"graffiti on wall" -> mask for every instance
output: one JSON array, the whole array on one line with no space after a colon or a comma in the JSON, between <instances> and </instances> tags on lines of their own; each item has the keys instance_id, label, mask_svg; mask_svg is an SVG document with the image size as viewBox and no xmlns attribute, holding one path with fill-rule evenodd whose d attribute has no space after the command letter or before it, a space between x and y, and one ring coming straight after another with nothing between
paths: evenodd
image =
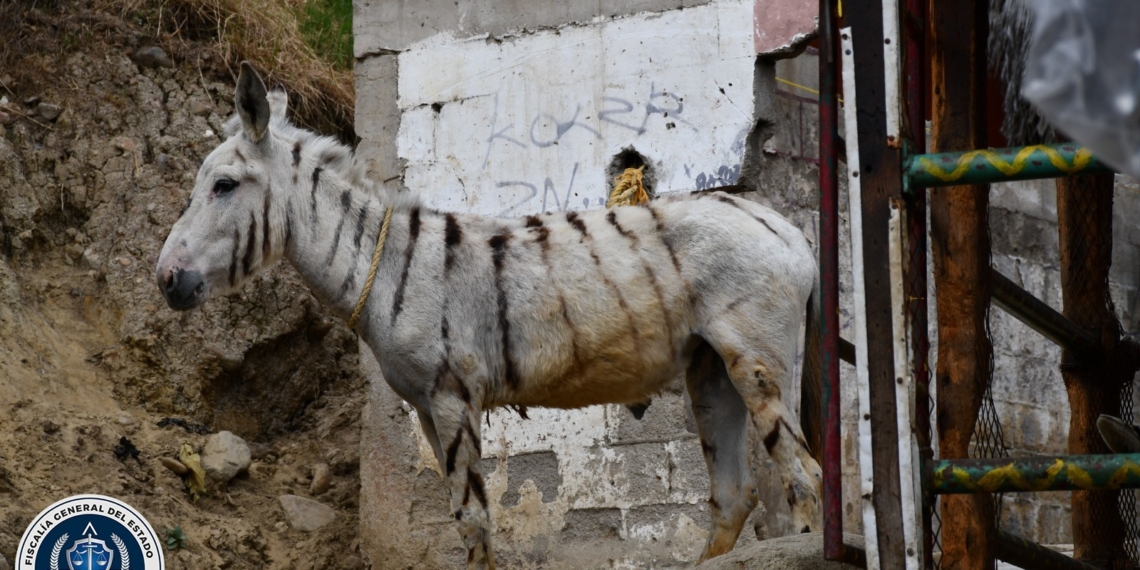
<instances>
[{"instance_id":1,"label":"graffiti on wall","mask_svg":"<svg viewBox=\"0 0 1140 570\"><path fill-rule=\"evenodd\" d=\"M427 203L439 208L516 216L544 211L592 208L604 205L612 181L608 173L618 154L629 148L637 152L651 168L657 194L693 191L733 183L739 178L745 137L755 123L752 85L755 59L749 18L752 2L729 0L683 10L618 18L589 28L573 26L525 34L506 41L490 41L486 38L432 39L399 54L399 103L402 113L398 151L406 161L405 184L424 193Z\"/></svg>"}]
</instances>

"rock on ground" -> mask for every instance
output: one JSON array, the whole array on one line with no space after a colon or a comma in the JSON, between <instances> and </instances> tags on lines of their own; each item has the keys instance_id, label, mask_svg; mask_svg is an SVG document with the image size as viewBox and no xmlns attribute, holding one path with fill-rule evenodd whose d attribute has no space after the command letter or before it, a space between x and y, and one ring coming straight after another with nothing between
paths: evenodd
<instances>
[{"instance_id":1,"label":"rock on ground","mask_svg":"<svg viewBox=\"0 0 1140 570\"><path fill-rule=\"evenodd\" d=\"M221 431L211 436L207 441L201 454L201 464L208 477L215 482L226 483L242 472L246 471L251 463L251 455L250 448L243 439L228 431Z\"/></svg>"},{"instance_id":2,"label":"rock on ground","mask_svg":"<svg viewBox=\"0 0 1140 570\"><path fill-rule=\"evenodd\" d=\"M312 473L312 481L310 487L310 495L317 496L323 494L329 490L331 483L331 475L329 465L325 463L319 463L313 466Z\"/></svg>"},{"instance_id":3,"label":"rock on ground","mask_svg":"<svg viewBox=\"0 0 1140 570\"><path fill-rule=\"evenodd\" d=\"M298 531L311 532L333 522L336 517L335 511L329 507L319 502L294 495L281 495L278 500L290 525Z\"/></svg>"},{"instance_id":4,"label":"rock on ground","mask_svg":"<svg viewBox=\"0 0 1140 570\"><path fill-rule=\"evenodd\" d=\"M157 67L171 68L175 67L173 62L163 49L157 46L153 46L141 49L135 54L134 59L139 66L146 68L159 68Z\"/></svg>"},{"instance_id":5,"label":"rock on ground","mask_svg":"<svg viewBox=\"0 0 1140 570\"><path fill-rule=\"evenodd\" d=\"M9 564L5 558L3 554L0 554L0 570L10 570L10 568Z\"/></svg>"},{"instance_id":6,"label":"rock on ground","mask_svg":"<svg viewBox=\"0 0 1140 570\"><path fill-rule=\"evenodd\" d=\"M808 533L760 541L743 548L739 548L701 564L698 570L849 570L856 567L844 563L827 561L823 557L823 533ZM844 543L850 547L863 548L863 536L844 534Z\"/></svg>"}]
</instances>

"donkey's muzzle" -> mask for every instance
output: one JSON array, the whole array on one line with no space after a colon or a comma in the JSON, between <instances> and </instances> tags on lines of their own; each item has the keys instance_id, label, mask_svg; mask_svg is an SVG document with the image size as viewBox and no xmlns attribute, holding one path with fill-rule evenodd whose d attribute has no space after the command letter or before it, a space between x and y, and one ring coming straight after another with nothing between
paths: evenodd
<instances>
[{"instance_id":1,"label":"donkey's muzzle","mask_svg":"<svg viewBox=\"0 0 1140 570\"><path fill-rule=\"evenodd\" d=\"M204 301L203 293L205 288L205 280L199 271L172 268L164 275L160 284L163 294L170 308L178 311L187 310L195 307Z\"/></svg>"}]
</instances>

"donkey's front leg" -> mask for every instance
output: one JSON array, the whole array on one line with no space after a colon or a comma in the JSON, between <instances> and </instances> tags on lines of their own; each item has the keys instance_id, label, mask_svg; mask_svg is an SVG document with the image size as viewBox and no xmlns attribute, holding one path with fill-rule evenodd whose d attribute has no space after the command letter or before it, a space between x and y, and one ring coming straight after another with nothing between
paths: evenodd
<instances>
[{"instance_id":1,"label":"donkey's front leg","mask_svg":"<svg viewBox=\"0 0 1140 570\"><path fill-rule=\"evenodd\" d=\"M480 426L479 422L480 410L464 389L459 393L437 392L433 400L433 418L443 453L443 467L451 498L452 509L460 533L467 549L468 569L493 570L495 565L491 544L491 525L484 482L479 466L481 454Z\"/></svg>"}]
</instances>

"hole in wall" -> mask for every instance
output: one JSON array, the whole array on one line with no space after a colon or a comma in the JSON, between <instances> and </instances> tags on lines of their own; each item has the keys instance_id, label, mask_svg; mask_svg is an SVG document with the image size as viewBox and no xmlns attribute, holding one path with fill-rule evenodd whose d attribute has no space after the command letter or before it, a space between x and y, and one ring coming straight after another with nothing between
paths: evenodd
<instances>
[{"instance_id":1,"label":"hole in wall","mask_svg":"<svg viewBox=\"0 0 1140 570\"><path fill-rule=\"evenodd\" d=\"M656 197L657 170L648 159L638 152L632 145L624 148L614 156L606 170L606 181L607 195L613 190L615 178L622 174L627 168L636 168L644 166L642 182L651 200Z\"/></svg>"}]
</instances>

